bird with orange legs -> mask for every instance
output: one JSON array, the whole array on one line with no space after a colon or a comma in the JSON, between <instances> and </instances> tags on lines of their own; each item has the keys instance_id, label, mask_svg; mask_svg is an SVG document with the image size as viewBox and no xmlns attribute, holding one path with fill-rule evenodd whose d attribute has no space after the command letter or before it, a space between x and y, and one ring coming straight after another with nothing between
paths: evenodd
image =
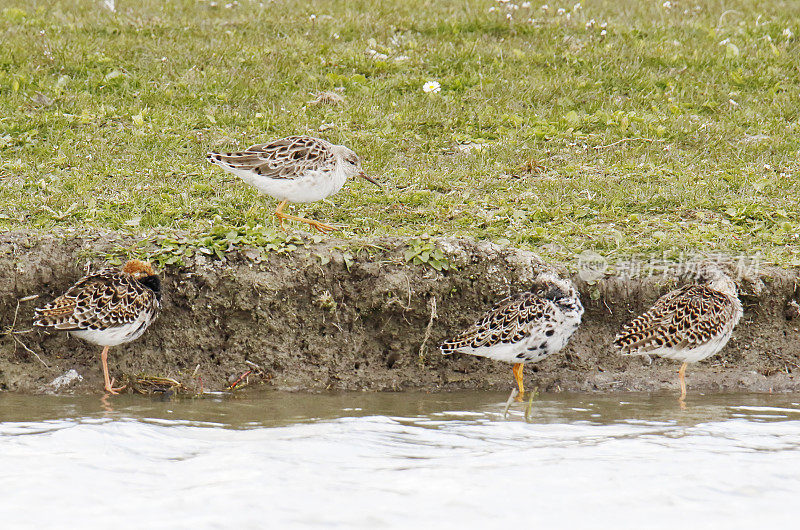
<instances>
[{"instance_id":1,"label":"bird with orange legs","mask_svg":"<svg viewBox=\"0 0 800 530\"><path fill-rule=\"evenodd\" d=\"M686 387L685 374L688 363L698 362L719 352L728 342L743 313L742 305L738 297L736 284L717 264L706 262L698 266L696 282L672 291L658 299L649 310L623 326L613 344L624 355L654 355L683 362L678 372L681 392L679 402L681 408L685 408Z\"/></svg>"},{"instance_id":2,"label":"bird with orange legs","mask_svg":"<svg viewBox=\"0 0 800 530\"><path fill-rule=\"evenodd\" d=\"M103 347L101 359L106 393L115 394L126 387L114 387L114 379L109 377L107 358L109 348L138 339L156 318L161 308L161 282L151 265L139 260L130 260L121 270L114 268L105 268L89 274L82 278L62 295L43 307L35 309L35 325L47 328L66 331L79 338Z\"/></svg>"},{"instance_id":3,"label":"bird with orange legs","mask_svg":"<svg viewBox=\"0 0 800 530\"><path fill-rule=\"evenodd\" d=\"M539 361L563 348L580 324L584 310L577 291L570 280L560 278L550 272L542 272L534 279L532 290L509 297L501 301L469 327L454 338L441 344L441 353L446 355L458 352L513 363L513 373L519 392L515 397L520 401L524 394L523 373L524 364Z\"/></svg>"},{"instance_id":4,"label":"bird with orange legs","mask_svg":"<svg viewBox=\"0 0 800 530\"><path fill-rule=\"evenodd\" d=\"M359 156L347 147L309 136L290 136L262 144L254 145L242 151L222 153L209 152L206 159L235 175L264 194L269 195L280 201L274 213L282 229L284 219L305 223L326 234L339 228L318 221L288 214L283 211L288 203L305 203L319 201L338 192L349 177L359 176L380 187L379 183L364 173Z\"/></svg>"}]
</instances>

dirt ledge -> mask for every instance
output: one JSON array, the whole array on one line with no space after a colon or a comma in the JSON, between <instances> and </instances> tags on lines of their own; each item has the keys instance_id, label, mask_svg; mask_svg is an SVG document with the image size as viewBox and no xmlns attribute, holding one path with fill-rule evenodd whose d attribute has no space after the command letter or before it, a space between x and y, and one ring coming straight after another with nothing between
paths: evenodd
<instances>
[{"instance_id":1,"label":"dirt ledge","mask_svg":"<svg viewBox=\"0 0 800 530\"><path fill-rule=\"evenodd\" d=\"M173 378L191 389L222 390L254 363L263 370L265 387L296 390L442 391L460 389L511 389L512 381L510 365L468 356L442 357L435 346L445 337L462 328L501 297L525 288L542 264L534 253L459 238L436 240L457 270L442 272L404 261L407 244L398 238L356 242L331 240L286 253L232 252L223 261L200 258L162 272L165 291L163 315L139 341L110 350L110 368L116 378L129 381L142 374ZM584 323L564 351L526 369L526 385L545 391L651 391L677 388L676 363L659 359L623 358L609 347L618 326L676 284L673 276L657 276L629 282L610 276L590 286L576 277L586 309ZM720 354L689 369L687 376L690 391L800 391L800 313L794 309L800 295L798 271L765 267L741 284L745 314L728 346ZM14 330L30 330L34 305L61 293L84 273L88 257L134 244L132 237L110 233L92 236L30 232L0 233L0 333L10 328L19 299L39 293L41 299L22 302ZM35 330L28 333L0 335L0 390L32 393L53 392L96 393L101 387L99 348L63 334ZM50 383L73 368L82 378L60 388ZM47 367L18 343L16 338L38 355Z\"/></svg>"}]
</instances>

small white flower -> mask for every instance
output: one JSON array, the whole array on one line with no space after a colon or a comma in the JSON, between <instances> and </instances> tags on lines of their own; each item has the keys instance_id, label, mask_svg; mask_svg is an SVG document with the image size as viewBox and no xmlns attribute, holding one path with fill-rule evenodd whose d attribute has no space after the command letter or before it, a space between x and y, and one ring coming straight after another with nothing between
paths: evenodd
<instances>
[{"instance_id":1,"label":"small white flower","mask_svg":"<svg viewBox=\"0 0 800 530\"><path fill-rule=\"evenodd\" d=\"M534 18L529 18L527 22L530 24L535 24L535 22L536 22Z\"/></svg>"},{"instance_id":2,"label":"small white flower","mask_svg":"<svg viewBox=\"0 0 800 530\"><path fill-rule=\"evenodd\" d=\"M578 3L576 3L573 7L573 12L577 12L577 11L582 9L582 6L580 2Z\"/></svg>"},{"instance_id":3,"label":"small white flower","mask_svg":"<svg viewBox=\"0 0 800 530\"><path fill-rule=\"evenodd\" d=\"M508 6L507 4L507 9L512 10L518 10L519 8L520 7L516 4L509 4Z\"/></svg>"},{"instance_id":4,"label":"small white flower","mask_svg":"<svg viewBox=\"0 0 800 530\"><path fill-rule=\"evenodd\" d=\"M592 18L585 24L586 29L588 29L592 28L596 24L596 20Z\"/></svg>"},{"instance_id":5,"label":"small white flower","mask_svg":"<svg viewBox=\"0 0 800 530\"><path fill-rule=\"evenodd\" d=\"M441 89L441 84L437 81L429 81L424 84L422 88L424 93L438 93Z\"/></svg>"},{"instance_id":6,"label":"small white flower","mask_svg":"<svg viewBox=\"0 0 800 530\"><path fill-rule=\"evenodd\" d=\"M380 53L373 49L369 48L365 49L365 53L367 56L372 58L376 60L384 60L388 59L388 55L381 53Z\"/></svg>"},{"instance_id":7,"label":"small white flower","mask_svg":"<svg viewBox=\"0 0 800 530\"><path fill-rule=\"evenodd\" d=\"M604 29L605 28L607 27L607 22L604 22L600 24L600 28Z\"/></svg>"},{"instance_id":8,"label":"small white flower","mask_svg":"<svg viewBox=\"0 0 800 530\"><path fill-rule=\"evenodd\" d=\"M104 0L104 6L109 10L113 12L115 12L116 11L115 6L115 0Z\"/></svg>"},{"instance_id":9,"label":"small white flower","mask_svg":"<svg viewBox=\"0 0 800 530\"><path fill-rule=\"evenodd\" d=\"M512 20L513 18L511 14L509 13L505 15L507 20Z\"/></svg>"},{"instance_id":10,"label":"small white flower","mask_svg":"<svg viewBox=\"0 0 800 530\"><path fill-rule=\"evenodd\" d=\"M493 12L497 10L497 7L493 6L488 9L488 12Z\"/></svg>"},{"instance_id":11,"label":"small white flower","mask_svg":"<svg viewBox=\"0 0 800 530\"><path fill-rule=\"evenodd\" d=\"M606 30L602 30L600 33L600 36L604 36L608 33L607 32Z\"/></svg>"},{"instance_id":12,"label":"small white flower","mask_svg":"<svg viewBox=\"0 0 800 530\"><path fill-rule=\"evenodd\" d=\"M393 59L397 62L400 62L405 61L410 59L409 57L404 55L401 55L396 57Z\"/></svg>"},{"instance_id":13,"label":"small white flower","mask_svg":"<svg viewBox=\"0 0 800 530\"><path fill-rule=\"evenodd\" d=\"M793 33L790 28L787 28L783 30L783 36L786 37L787 40L789 40L793 38Z\"/></svg>"},{"instance_id":14,"label":"small white flower","mask_svg":"<svg viewBox=\"0 0 800 530\"><path fill-rule=\"evenodd\" d=\"M665 1L662 5L664 8L668 10L672 8L672 3L668 0L669 1Z\"/></svg>"},{"instance_id":15,"label":"small white flower","mask_svg":"<svg viewBox=\"0 0 800 530\"><path fill-rule=\"evenodd\" d=\"M316 20L317 17L316 14L312 14L309 16L309 20L313 21Z\"/></svg>"},{"instance_id":16,"label":"small white flower","mask_svg":"<svg viewBox=\"0 0 800 530\"><path fill-rule=\"evenodd\" d=\"M340 37L341 36L337 33L333 33L332 36L333 39L338 40Z\"/></svg>"},{"instance_id":17,"label":"small white flower","mask_svg":"<svg viewBox=\"0 0 800 530\"><path fill-rule=\"evenodd\" d=\"M557 13L559 15L561 15L565 14L566 10L563 8L558 8Z\"/></svg>"},{"instance_id":18,"label":"small white flower","mask_svg":"<svg viewBox=\"0 0 800 530\"><path fill-rule=\"evenodd\" d=\"M523 2L521 5L522 8L527 9L531 7L531 2L525 1L527 2Z\"/></svg>"},{"instance_id":19,"label":"small white flower","mask_svg":"<svg viewBox=\"0 0 800 530\"><path fill-rule=\"evenodd\" d=\"M767 170L771 170L772 168L770 164L764 164L764 169Z\"/></svg>"},{"instance_id":20,"label":"small white flower","mask_svg":"<svg viewBox=\"0 0 800 530\"><path fill-rule=\"evenodd\" d=\"M547 11L549 10L549 6L547 4L543 4L541 7L541 8L543 11Z\"/></svg>"},{"instance_id":21,"label":"small white flower","mask_svg":"<svg viewBox=\"0 0 800 530\"><path fill-rule=\"evenodd\" d=\"M723 46L728 44L729 42L730 44L730 38L727 38L719 42L719 45Z\"/></svg>"}]
</instances>

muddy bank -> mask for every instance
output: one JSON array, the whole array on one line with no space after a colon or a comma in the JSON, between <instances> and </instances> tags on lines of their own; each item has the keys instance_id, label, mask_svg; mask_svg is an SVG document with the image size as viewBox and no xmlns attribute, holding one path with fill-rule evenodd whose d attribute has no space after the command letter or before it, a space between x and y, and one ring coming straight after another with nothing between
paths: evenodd
<instances>
[{"instance_id":1,"label":"muddy bank","mask_svg":"<svg viewBox=\"0 0 800 530\"><path fill-rule=\"evenodd\" d=\"M443 391L459 389L511 389L513 381L509 364L461 355L441 357L437 343L470 323L503 295L525 289L541 265L536 254L469 240L437 240L454 270L439 272L427 265L407 263L404 255L409 246L401 240L339 241L334 239L283 253L229 252L223 261L201 257L161 271L165 290L163 315L139 341L111 349L109 366L116 379L131 383L149 376L175 379L189 391L224 389L247 370L255 370L246 380L253 386L294 390ZM63 292L84 273L87 262L102 266L100 255L135 243L131 238L110 234L94 237L15 232L0 235L0 389L9 391L98 393L102 386L98 347L60 333L31 329L33 307ZM526 385L545 391L650 391L677 388L676 362L619 357L609 345L620 325L675 285L675 276L664 275L629 281L610 276L590 285L575 276L586 308L584 323L564 351L526 369ZM724 352L687 370L690 391L800 391L800 315L793 309L799 297L798 272L765 267L740 282L745 314ZM18 300L38 293L39 300L22 301L14 324ZM138 383L138 388L159 388L158 380Z\"/></svg>"}]
</instances>

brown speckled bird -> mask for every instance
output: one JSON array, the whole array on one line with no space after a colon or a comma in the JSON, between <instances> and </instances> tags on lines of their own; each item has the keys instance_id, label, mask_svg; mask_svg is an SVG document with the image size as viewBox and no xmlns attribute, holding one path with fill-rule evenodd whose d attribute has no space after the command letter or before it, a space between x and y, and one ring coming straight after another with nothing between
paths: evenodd
<instances>
[{"instance_id":1,"label":"brown speckled bird","mask_svg":"<svg viewBox=\"0 0 800 530\"><path fill-rule=\"evenodd\" d=\"M513 373L518 386L520 395L524 394L523 375L524 363L536 362L562 349L579 326L584 310L577 291L570 280L559 278L550 272L539 274L535 279L532 291L518 294L502 300L480 319L453 339L444 342L440 347L443 355L459 352L514 363Z\"/></svg>"},{"instance_id":2,"label":"brown speckled bird","mask_svg":"<svg viewBox=\"0 0 800 530\"><path fill-rule=\"evenodd\" d=\"M726 345L742 315L742 306L737 294L736 283L715 264L705 263L698 268L697 282L672 291L658 299L649 310L624 326L615 339L614 346L624 355L644 355L651 354L666 358L682 361L679 376L681 391L680 401L682 405L686 395L685 374L687 363L699 361L717 353Z\"/></svg>"},{"instance_id":3,"label":"brown speckled bird","mask_svg":"<svg viewBox=\"0 0 800 530\"><path fill-rule=\"evenodd\" d=\"M109 347L133 341L142 335L156 317L161 307L161 282L150 264L137 260L131 260L122 269L104 268L82 278L64 294L45 306L36 310L34 325L67 331L79 338L104 346L101 356L105 391L115 395L125 387L113 388L114 380L109 378L107 356Z\"/></svg>"},{"instance_id":4,"label":"brown speckled bird","mask_svg":"<svg viewBox=\"0 0 800 530\"><path fill-rule=\"evenodd\" d=\"M287 214L283 212L287 202L302 203L319 201L338 192L349 177L359 176L379 186L378 182L366 175L362 169L359 157L349 148L313 137L298 135L274 140L265 144L253 145L242 151L223 153L209 152L206 157L210 162L235 175L261 192L281 201L274 213L282 228L283 220L293 220L308 224L324 234L338 228L317 221Z\"/></svg>"}]
</instances>

